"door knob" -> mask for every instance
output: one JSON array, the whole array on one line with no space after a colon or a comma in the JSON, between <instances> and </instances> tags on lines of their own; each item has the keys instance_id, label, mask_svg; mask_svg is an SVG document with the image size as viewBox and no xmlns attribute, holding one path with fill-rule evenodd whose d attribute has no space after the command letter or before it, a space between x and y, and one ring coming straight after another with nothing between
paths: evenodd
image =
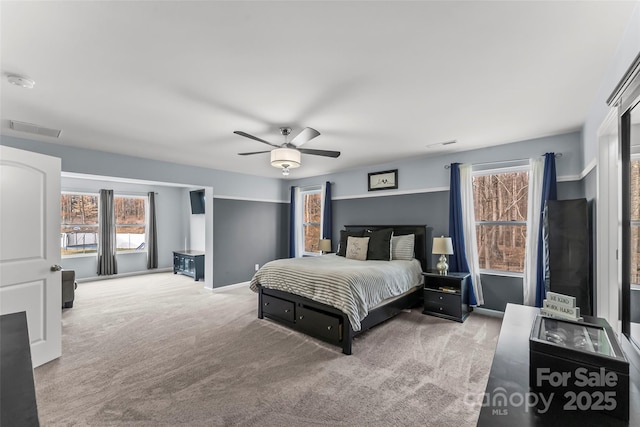
<instances>
[{"instance_id":1,"label":"door knob","mask_svg":"<svg viewBox=\"0 0 640 427\"><path fill-rule=\"evenodd\" d=\"M60 271L62 270L62 266L61 266L57 264L51 266L51 271Z\"/></svg>"}]
</instances>

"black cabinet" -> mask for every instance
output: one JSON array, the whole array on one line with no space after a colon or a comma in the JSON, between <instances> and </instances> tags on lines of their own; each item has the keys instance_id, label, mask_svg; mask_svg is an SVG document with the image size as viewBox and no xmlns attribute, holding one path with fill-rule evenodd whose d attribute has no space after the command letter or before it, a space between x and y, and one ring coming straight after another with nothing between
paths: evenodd
<instances>
[{"instance_id":1,"label":"black cabinet","mask_svg":"<svg viewBox=\"0 0 640 427\"><path fill-rule=\"evenodd\" d=\"M204 253L199 251L174 251L173 254L174 258L173 263L173 270L174 274L180 273L192 277L197 281L204 278Z\"/></svg>"},{"instance_id":2,"label":"black cabinet","mask_svg":"<svg viewBox=\"0 0 640 427\"><path fill-rule=\"evenodd\" d=\"M546 242L545 247L547 252L548 268L546 290L576 297L576 303L580 308L581 315L592 315L592 290L590 272L590 236L587 199L576 199L573 200L547 201L544 214L544 234Z\"/></svg>"},{"instance_id":3,"label":"black cabinet","mask_svg":"<svg viewBox=\"0 0 640 427\"><path fill-rule=\"evenodd\" d=\"M441 275L436 272L426 272L422 273L425 281L424 290L424 308L423 313L461 322L464 322L470 313L470 309L468 302L467 292L469 273L462 273L450 272L446 275Z\"/></svg>"}]
</instances>

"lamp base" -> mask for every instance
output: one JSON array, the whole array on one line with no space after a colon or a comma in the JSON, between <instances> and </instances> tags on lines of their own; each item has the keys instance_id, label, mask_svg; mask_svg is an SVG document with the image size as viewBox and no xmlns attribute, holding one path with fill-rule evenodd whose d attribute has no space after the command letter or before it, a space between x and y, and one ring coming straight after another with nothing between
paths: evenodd
<instances>
[{"instance_id":1,"label":"lamp base","mask_svg":"<svg viewBox=\"0 0 640 427\"><path fill-rule=\"evenodd\" d=\"M439 259L439 261L436 266L437 270L440 275L446 275L448 272L448 265L446 255L442 254Z\"/></svg>"}]
</instances>

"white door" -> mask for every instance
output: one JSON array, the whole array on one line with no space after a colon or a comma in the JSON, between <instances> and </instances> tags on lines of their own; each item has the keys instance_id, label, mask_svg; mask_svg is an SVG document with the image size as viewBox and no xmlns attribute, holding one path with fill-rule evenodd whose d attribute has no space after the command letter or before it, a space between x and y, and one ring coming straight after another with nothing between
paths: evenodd
<instances>
[{"instance_id":1,"label":"white door","mask_svg":"<svg viewBox=\"0 0 640 427\"><path fill-rule=\"evenodd\" d=\"M0 145L0 314L26 311L33 364L34 368L61 356L61 272L53 271L60 263L60 182L61 160L56 158Z\"/></svg>"}]
</instances>

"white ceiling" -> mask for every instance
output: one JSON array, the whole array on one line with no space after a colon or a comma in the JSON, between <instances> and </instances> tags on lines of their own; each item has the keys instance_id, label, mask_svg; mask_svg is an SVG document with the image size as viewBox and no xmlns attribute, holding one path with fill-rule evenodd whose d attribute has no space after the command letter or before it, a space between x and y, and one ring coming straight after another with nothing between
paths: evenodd
<instances>
[{"instance_id":1,"label":"white ceiling","mask_svg":"<svg viewBox=\"0 0 640 427\"><path fill-rule=\"evenodd\" d=\"M338 159L303 155L301 168L293 170L289 178L300 178L411 157L472 149L577 130L581 127L615 52L636 2L588 1L504 2L368 1L153 2L1 1L1 92L2 134L48 142L271 177L281 177L280 172L269 165L269 154L242 157L237 152L268 150L269 146L232 134L238 129L275 143L284 142L277 128L290 125L295 133L308 125L323 133L304 147L342 151ZM8 128L10 119L63 130L59 139L16 132ZM27 75L37 82L31 90L8 84L7 74ZM445 147L427 145L456 139L459 143Z\"/></svg>"}]
</instances>

